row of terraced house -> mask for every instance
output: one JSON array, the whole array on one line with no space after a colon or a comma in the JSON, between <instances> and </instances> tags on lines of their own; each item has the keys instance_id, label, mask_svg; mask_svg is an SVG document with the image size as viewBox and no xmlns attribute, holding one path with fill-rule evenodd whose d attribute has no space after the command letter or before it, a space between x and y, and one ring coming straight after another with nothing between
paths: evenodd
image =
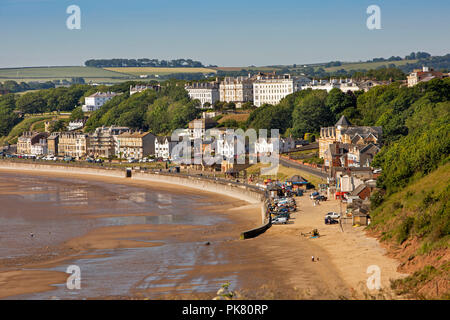
<instances>
[{"instance_id":1,"label":"row of terraced house","mask_svg":"<svg viewBox=\"0 0 450 320\"><path fill-rule=\"evenodd\" d=\"M105 158L110 158L114 157L126 159L130 158L141 159L148 156L163 157L167 154L158 151L164 148L169 149L161 141L165 138L157 137L150 132L134 131L126 127L111 126L107 128L103 126L95 129L93 133L73 132L56 132L52 133L42 132L25 132L18 138L17 147L17 154L41 156L43 155L66 156L70 156L78 159L86 157Z\"/></svg>"}]
</instances>

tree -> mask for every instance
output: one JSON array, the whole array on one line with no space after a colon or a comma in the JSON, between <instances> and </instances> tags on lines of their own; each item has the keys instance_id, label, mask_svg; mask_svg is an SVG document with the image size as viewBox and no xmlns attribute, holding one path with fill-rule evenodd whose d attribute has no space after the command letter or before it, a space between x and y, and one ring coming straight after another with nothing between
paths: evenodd
<instances>
[{"instance_id":1,"label":"tree","mask_svg":"<svg viewBox=\"0 0 450 320\"><path fill-rule=\"evenodd\" d=\"M16 105L19 110L25 113L41 113L45 112L47 106L46 102L43 98L41 92L31 92L23 95L17 100Z\"/></svg>"},{"instance_id":2,"label":"tree","mask_svg":"<svg viewBox=\"0 0 450 320\"><path fill-rule=\"evenodd\" d=\"M58 120L52 124L50 128L50 131L53 132L57 132L64 131L66 127L66 122L63 120Z\"/></svg>"},{"instance_id":3,"label":"tree","mask_svg":"<svg viewBox=\"0 0 450 320\"><path fill-rule=\"evenodd\" d=\"M341 90L337 88L333 88L328 94L325 102L327 107L337 116L346 109L352 107L356 106L356 97L351 93L345 93L341 91Z\"/></svg>"},{"instance_id":4,"label":"tree","mask_svg":"<svg viewBox=\"0 0 450 320\"><path fill-rule=\"evenodd\" d=\"M301 137L306 133L319 133L320 127L333 125L335 119L334 115L326 104L326 99L327 95L326 91L318 90L314 90L297 105L295 107L292 115L293 121L293 132L297 137Z\"/></svg>"},{"instance_id":5,"label":"tree","mask_svg":"<svg viewBox=\"0 0 450 320\"><path fill-rule=\"evenodd\" d=\"M81 106L76 108L72 111L70 118L70 121L72 121L84 119L84 111L83 113L82 108Z\"/></svg>"},{"instance_id":6,"label":"tree","mask_svg":"<svg viewBox=\"0 0 450 320\"><path fill-rule=\"evenodd\" d=\"M252 112L247 120L247 126L256 129L254 130L265 129L269 130L273 129L278 129L281 134L285 132L287 128L291 127L291 108L288 106L283 106L279 105L275 106L267 104L263 105Z\"/></svg>"},{"instance_id":7,"label":"tree","mask_svg":"<svg viewBox=\"0 0 450 320\"><path fill-rule=\"evenodd\" d=\"M17 114L13 112L15 108L15 99L14 94L9 94L0 96L0 136L4 136L8 135L10 131L20 120Z\"/></svg>"}]
</instances>

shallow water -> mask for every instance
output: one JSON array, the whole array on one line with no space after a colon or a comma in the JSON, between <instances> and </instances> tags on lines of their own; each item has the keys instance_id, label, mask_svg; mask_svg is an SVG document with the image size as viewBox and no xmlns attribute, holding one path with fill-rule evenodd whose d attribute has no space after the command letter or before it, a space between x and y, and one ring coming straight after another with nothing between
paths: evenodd
<instances>
[{"instance_id":1,"label":"shallow water","mask_svg":"<svg viewBox=\"0 0 450 320\"><path fill-rule=\"evenodd\" d=\"M103 182L70 178L42 177L12 173L0 173L0 258L16 258L29 255L44 247L58 245L72 238L81 236L96 228L106 226L141 225L168 225L213 226L229 221L226 215L218 213L212 214L202 207L215 205L215 201L203 195L172 193L144 187L115 184L107 184ZM213 292L224 282L237 283L236 274L229 273L207 278L191 272L196 266L215 265L227 262L226 257L212 246L207 246L195 240L191 242L172 237L168 238L162 237L157 241L163 245L152 247L105 250L95 250L92 254L106 254L105 257L76 259L48 270L65 271L69 264L78 265L81 269L81 290L68 290L64 284L56 285L56 290L13 297L21 299L80 299L107 296L130 296L130 289L141 290L155 289L155 294L194 292ZM109 215L106 217L84 219L92 215ZM115 214L122 216L109 217ZM230 240L226 238L218 240Z\"/></svg>"}]
</instances>

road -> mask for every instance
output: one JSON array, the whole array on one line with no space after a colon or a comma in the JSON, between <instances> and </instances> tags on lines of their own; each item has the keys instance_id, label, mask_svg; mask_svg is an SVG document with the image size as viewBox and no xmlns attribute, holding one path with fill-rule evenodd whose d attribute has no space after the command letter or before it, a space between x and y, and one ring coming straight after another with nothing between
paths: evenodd
<instances>
[{"instance_id":1,"label":"road","mask_svg":"<svg viewBox=\"0 0 450 320\"><path fill-rule=\"evenodd\" d=\"M326 179L328 176L328 174L317 169L316 169L291 161L285 159L280 157L279 160L280 164L284 165L283 166L297 169L302 170L318 177Z\"/></svg>"}]
</instances>

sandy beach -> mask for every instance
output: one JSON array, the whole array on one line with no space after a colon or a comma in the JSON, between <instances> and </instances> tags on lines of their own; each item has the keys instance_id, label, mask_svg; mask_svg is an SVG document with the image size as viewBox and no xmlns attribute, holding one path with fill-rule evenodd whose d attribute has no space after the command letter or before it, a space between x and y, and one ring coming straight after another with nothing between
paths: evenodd
<instances>
[{"instance_id":1,"label":"sandy beach","mask_svg":"<svg viewBox=\"0 0 450 320\"><path fill-rule=\"evenodd\" d=\"M378 298L398 298L390 289L390 280L404 277L407 275L397 272L399 262L387 256L387 251L376 239L366 234L363 227L355 227L350 224L342 224L342 229L339 224L329 225L324 225L324 215L329 212L340 212L340 205L339 200L328 200L315 206L308 193L301 197L297 197L298 211L292 215L293 219L291 224L280 226L276 225L271 228L270 232L278 237L290 238L297 243L307 242L319 249L315 252L311 251L310 257L314 256L320 260L312 264L318 265L329 261L335 266L335 270L329 270L331 275L337 276L343 280L351 293L351 297L359 299ZM368 266L379 266L381 273L381 290L369 290L367 286L367 280L373 273L367 273ZM302 235L312 231L317 228L321 237L313 238ZM345 212L345 204L342 204L342 211ZM325 252L326 256L321 255L321 251Z\"/></svg>"},{"instance_id":2,"label":"sandy beach","mask_svg":"<svg viewBox=\"0 0 450 320\"><path fill-rule=\"evenodd\" d=\"M54 212L46 207L39 208L39 201L25 202L15 205L5 204L0 210L3 228L27 236L6 239L2 232L2 243L11 248L0 255L0 298L38 299L55 298L126 298L175 299L194 298L211 299L221 283L230 282L241 298L248 299L341 299L364 298L364 285L368 276L366 270L369 265L378 265L382 271L382 288L388 288L389 279L403 276L396 272L396 261L384 255L384 251L375 239L366 236L361 228L346 228L342 233L338 226L324 226L323 213L336 210L337 201L328 201L315 208L306 196L297 198L299 211L293 214L292 224L271 227L265 234L253 239L239 240L240 232L259 226L261 222L260 206L222 195L169 185L102 176L22 171L13 175L28 178L56 179L73 190L86 188L100 192L81 206L78 198L64 206L66 214L62 216L59 209ZM18 229L7 223L18 216L32 224L43 219L55 225L50 238L31 242L26 228ZM80 294L71 296L65 292L66 266L75 262L88 270ZM159 193L153 202L158 202L158 212L141 207L129 207L130 199L120 199L121 194L129 191L131 187L142 193ZM0 186L0 197L15 197L24 192L16 189L12 179L2 179ZM181 220L168 222L162 213L171 210L182 211ZM300 232L308 232L317 227L322 235L318 240L301 237ZM183 207L177 204L176 196L189 200L192 205ZM38 208L39 216L26 213L26 205ZM36 187L27 191L34 200L40 191ZM175 195L171 204L163 199L169 195ZM2 177L11 175L10 171L0 171ZM101 191L105 183L115 187ZM312 255L320 258L318 262L311 262ZM115 223L111 225L101 224L104 220ZM129 273L129 278L123 274L124 267ZM113 210L119 202L123 207ZM186 221L186 211L190 220Z\"/></svg>"}]
</instances>

